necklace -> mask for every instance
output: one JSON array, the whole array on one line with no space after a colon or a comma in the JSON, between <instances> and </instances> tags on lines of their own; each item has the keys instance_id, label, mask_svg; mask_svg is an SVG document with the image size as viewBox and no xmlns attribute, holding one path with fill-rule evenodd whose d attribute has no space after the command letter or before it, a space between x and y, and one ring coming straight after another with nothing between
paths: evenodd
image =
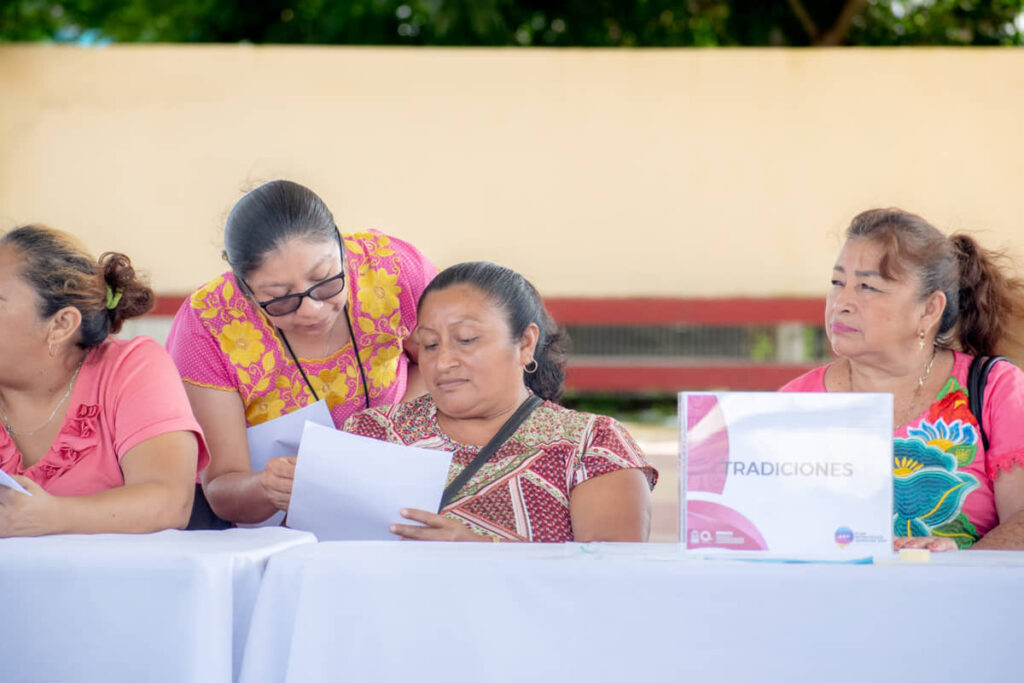
<instances>
[{"instance_id":1,"label":"necklace","mask_svg":"<svg viewBox=\"0 0 1024 683\"><path fill-rule=\"evenodd\" d=\"M914 407L917 403L922 389L929 376L937 356L937 349L933 346L932 354L923 374L919 377L910 401L899 423L893 427L898 428L904 426L913 416L912 412ZM852 364L848 361L848 377L850 392L854 391L853 386Z\"/></svg>"},{"instance_id":2,"label":"necklace","mask_svg":"<svg viewBox=\"0 0 1024 683\"><path fill-rule=\"evenodd\" d=\"M67 401L73 389L76 380L82 365L81 361L76 368L69 383L68 387L61 399L56 405L47 420L41 425L33 430L15 430L12 426L6 412L5 403L0 397L0 417L2 417L4 426L9 435L32 436L47 427L52 422L61 406Z\"/></svg>"}]
</instances>

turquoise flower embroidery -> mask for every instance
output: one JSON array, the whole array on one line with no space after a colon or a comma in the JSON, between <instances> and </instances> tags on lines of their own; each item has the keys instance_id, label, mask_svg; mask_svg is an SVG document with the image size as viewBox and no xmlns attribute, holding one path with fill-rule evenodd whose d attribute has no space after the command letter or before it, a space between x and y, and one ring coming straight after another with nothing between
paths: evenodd
<instances>
[{"instance_id":1,"label":"turquoise flower embroidery","mask_svg":"<svg viewBox=\"0 0 1024 683\"><path fill-rule=\"evenodd\" d=\"M898 438L894 441L894 533L898 536L926 536L930 535L959 536L948 524L957 519L966 496L979 486L977 479L971 474L957 470L958 463L956 454L928 444L917 438L902 439ZM964 541L968 545L976 539L956 539L959 543ZM944 529L935 529L944 525L948 526Z\"/></svg>"},{"instance_id":2,"label":"turquoise flower embroidery","mask_svg":"<svg viewBox=\"0 0 1024 683\"><path fill-rule=\"evenodd\" d=\"M947 424L945 420L940 417L934 424L923 420L917 427L908 429L908 436L918 438L927 445L936 447L945 452L951 453L956 457L957 465L962 466L972 463L976 454L978 439L976 430L974 426L959 419L954 420Z\"/></svg>"}]
</instances>

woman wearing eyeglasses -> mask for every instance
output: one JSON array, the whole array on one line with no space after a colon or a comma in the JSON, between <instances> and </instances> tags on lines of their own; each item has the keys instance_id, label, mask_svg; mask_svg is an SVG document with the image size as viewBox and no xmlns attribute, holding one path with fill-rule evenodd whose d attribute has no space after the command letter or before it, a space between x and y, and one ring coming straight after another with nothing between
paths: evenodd
<instances>
[{"instance_id":1,"label":"woman wearing eyeglasses","mask_svg":"<svg viewBox=\"0 0 1024 683\"><path fill-rule=\"evenodd\" d=\"M274 419L323 398L339 428L350 415L367 407L394 403L425 391L415 368L415 350L408 338L416 323L416 301L437 270L414 246L375 231L341 236L327 207L309 188L281 179L260 186L245 195L232 209L225 224L225 258L232 270L208 282L184 302L173 323L167 345L183 379L194 412L207 437L212 462L203 474L203 492L217 518L238 523L258 523L289 506L295 458L273 458L262 472L252 472L245 428ZM194 519L193 526L209 526Z\"/></svg>"}]
</instances>

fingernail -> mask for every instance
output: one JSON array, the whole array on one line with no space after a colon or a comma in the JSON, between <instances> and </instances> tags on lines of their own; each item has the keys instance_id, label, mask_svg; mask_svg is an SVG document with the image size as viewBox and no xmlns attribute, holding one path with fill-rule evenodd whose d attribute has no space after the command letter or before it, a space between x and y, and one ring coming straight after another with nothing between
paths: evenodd
<instances>
[{"instance_id":1,"label":"fingernail","mask_svg":"<svg viewBox=\"0 0 1024 683\"><path fill-rule=\"evenodd\" d=\"M400 513L403 517L407 517L409 513L409 509L403 509L405 508L401 509Z\"/></svg>"},{"instance_id":2,"label":"fingernail","mask_svg":"<svg viewBox=\"0 0 1024 683\"><path fill-rule=\"evenodd\" d=\"M397 526L395 525L391 525L389 529L390 532L393 533L397 533Z\"/></svg>"}]
</instances>

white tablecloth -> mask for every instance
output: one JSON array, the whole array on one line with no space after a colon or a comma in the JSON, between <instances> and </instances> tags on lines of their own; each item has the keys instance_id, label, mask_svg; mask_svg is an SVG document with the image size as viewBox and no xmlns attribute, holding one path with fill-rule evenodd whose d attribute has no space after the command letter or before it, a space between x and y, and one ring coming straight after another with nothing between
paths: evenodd
<instances>
[{"instance_id":1,"label":"white tablecloth","mask_svg":"<svg viewBox=\"0 0 1024 683\"><path fill-rule=\"evenodd\" d=\"M146 535L57 536L23 539L0 539L0 679L3 683L82 681L104 683L195 682L228 683L236 678L253 605L267 560L272 554L316 540L311 534L279 528L251 530L203 531L167 531Z\"/></svg>"},{"instance_id":2,"label":"white tablecloth","mask_svg":"<svg viewBox=\"0 0 1024 683\"><path fill-rule=\"evenodd\" d=\"M242 683L345 681L445 682L462 681L612 681L624 683L675 681L808 681L827 683L878 681L1021 681L1020 660L1021 616L1024 612L1024 553L960 552L920 565L784 564L684 559L674 546L487 545L394 543L325 543L281 553L270 560L253 617L242 670Z\"/></svg>"}]
</instances>

